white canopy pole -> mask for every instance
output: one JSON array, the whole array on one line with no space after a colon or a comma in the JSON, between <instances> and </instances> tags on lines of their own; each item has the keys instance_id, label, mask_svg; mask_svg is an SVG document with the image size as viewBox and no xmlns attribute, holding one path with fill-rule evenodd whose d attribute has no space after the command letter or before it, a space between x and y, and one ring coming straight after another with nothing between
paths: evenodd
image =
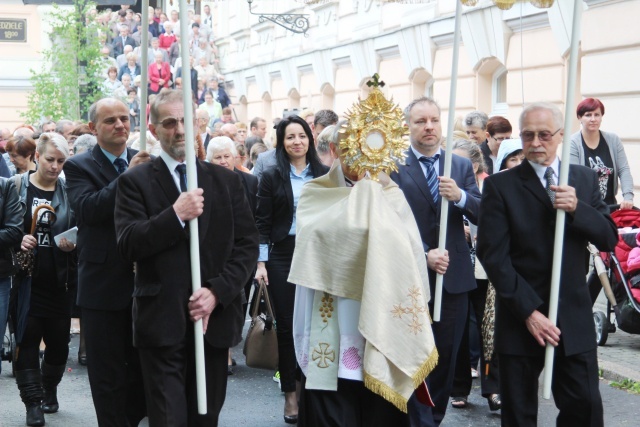
<instances>
[{"instance_id":1,"label":"white canopy pole","mask_svg":"<svg viewBox=\"0 0 640 427\"><path fill-rule=\"evenodd\" d=\"M572 118L574 113L575 89L575 84L577 76L578 54L582 8L582 1L574 1L573 20L567 82L567 94L565 108L564 136L562 150L559 185L567 185L569 173L570 141ZM553 258L549 311L549 319L556 326L557 320L562 257L564 240L565 218L566 212L562 210L557 210ZM551 389L555 349L552 345L547 343L546 347L543 392L543 397L548 400L551 396Z\"/></svg>"},{"instance_id":2,"label":"white canopy pole","mask_svg":"<svg viewBox=\"0 0 640 427\"><path fill-rule=\"evenodd\" d=\"M140 126L139 147L141 151L147 150L146 149L147 116L146 115L148 91L148 46L149 42L148 38L149 18L148 14L149 0L142 0L141 11L141 28L138 30L141 31L141 86L141 99L139 116Z\"/></svg>"},{"instance_id":3,"label":"white canopy pole","mask_svg":"<svg viewBox=\"0 0 640 427\"><path fill-rule=\"evenodd\" d=\"M198 188L197 178L194 127L194 112L191 85L191 76L189 52L189 30L186 0L180 0L179 7L182 22L180 26L183 94L186 162L187 168L187 184L188 192ZM197 384L198 414L207 414L206 383L204 353L204 336L202 319L194 323L195 335L196 376ZM194 293L201 288L200 259L199 245L198 218L189 221L192 288Z\"/></svg>"},{"instance_id":4,"label":"white canopy pole","mask_svg":"<svg viewBox=\"0 0 640 427\"><path fill-rule=\"evenodd\" d=\"M455 111L457 87L458 65L459 55L461 12L462 6L460 1L456 1L455 24L454 32L453 55L449 101L446 146L444 162L444 177L451 177L452 150L451 150L455 117ZM448 218L449 202L442 198L441 203L440 225L438 245L438 250L443 254L446 248L446 242ZM433 320L437 322L441 320L441 310L443 286L443 275L437 273L435 286L434 315Z\"/></svg>"}]
</instances>

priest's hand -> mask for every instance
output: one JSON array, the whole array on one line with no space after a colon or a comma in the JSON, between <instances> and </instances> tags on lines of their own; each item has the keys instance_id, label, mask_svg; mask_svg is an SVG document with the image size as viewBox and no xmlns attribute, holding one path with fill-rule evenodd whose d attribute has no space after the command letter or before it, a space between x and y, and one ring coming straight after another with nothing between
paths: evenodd
<instances>
[{"instance_id":1,"label":"priest's hand","mask_svg":"<svg viewBox=\"0 0 640 427\"><path fill-rule=\"evenodd\" d=\"M560 339L561 331L545 316L536 309L525 321L527 327L540 346L546 346L547 342L554 346L554 347L558 345Z\"/></svg>"}]
</instances>

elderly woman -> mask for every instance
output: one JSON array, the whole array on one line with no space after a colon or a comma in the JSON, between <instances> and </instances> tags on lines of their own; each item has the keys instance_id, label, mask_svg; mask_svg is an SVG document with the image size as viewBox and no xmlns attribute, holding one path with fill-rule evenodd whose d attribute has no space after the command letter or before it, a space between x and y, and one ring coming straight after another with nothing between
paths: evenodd
<instances>
[{"instance_id":1,"label":"elderly woman","mask_svg":"<svg viewBox=\"0 0 640 427\"><path fill-rule=\"evenodd\" d=\"M468 139L472 140L478 144L482 144L486 139L486 128L489 120L487 114L481 111L476 110L471 112L466 115L463 122L465 130L467 134Z\"/></svg>"},{"instance_id":2,"label":"elderly woman","mask_svg":"<svg viewBox=\"0 0 640 427\"><path fill-rule=\"evenodd\" d=\"M36 144L34 140L30 137L24 136L15 136L10 138L6 145L5 149L9 156L11 161L15 167L18 175L32 170L36 170L37 166L35 162Z\"/></svg>"},{"instance_id":3,"label":"elderly woman","mask_svg":"<svg viewBox=\"0 0 640 427\"><path fill-rule=\"evenodd\" d=\"M27 311L24 327L16 338L20 348L16 364L16 381L24 404L27 410L27 425L44 425L44 413L58 412L57 388L64 372L69 351L69 336L73 289L77 286L77 275L75 255L75 244L63 238L55 242L54 237L74 227L75 219L68 200L64 181L59 176L69 155L67 140L57 133L43 133L38 140L36 156L39 166L38 170L23 174L20 180L19 195L24 211L24 235L21 246L22 251L37 250L37 260L32 275L19 274L19 307ZM30 233L32 222L41 220L43 216L33 217L36 208L44 203L55 209L55 222L34 235ZM39 348L43 339L46 345L42 367L40 367Z\"/></svg>"},{"instance_id":4,"label":"elderly woman","mask_svg":"<svg viewBox=\"0 0 640 427\"><path fill-rule=\"evenodd\" d=\"M276 135L276 166L264 172L259 184L256 220L260 236L260 253L255 279L266 281L276 314L279 360L280 386L285 395L284 422L293 424L297 423L298 407L296 396L296 362L292 331L295 285L287 281L295 246L296 225L295 214L298 202L303 185L312 179L325 174L328 170L318 159L311 129L305 120L294 114L282 120L278 125Z\"/></svg>"},{"instance_id":5,"label":"elderly woman","mask_svg":"<svg viewBox=\"0 0 640 427\"><path fill-rule=\"evenodd\" d=\"M238 170L235 166L235 159L237 155L236 145L229 137L223 136L212 138L208 145L206 159L210 163L218 165L236 173L240 176L245 190L245 194L254 216L256 211L256 201L258 186L258 179L252 175ZM245 300L248 300L253 278L251 278L245 286ZM233 361L230 350L228 361L228 375L233 374ZM246 302L243 306L243 311L246 312ZM251 266L252 271L256 266Z\"/></svg>"},{"instance_id":6,"label":"elderly woman","mask_svg":"<svg viewBox=\"0 0 640 427\"><path fill-rule=\"evenodd\" d=\"M114 66L110 66L107 73L108 77L102 84L102 89L106 97L107 96L113 96L114 92L119 88L122 87L122 82L118 78L118 69Z\"/></svg>"},{"instance_id":7,"label":"elderly woman","mask_svg":"<svg viewBox=\"0 0 640 427\"><path fill-rule=\"evenodd\" d=\"M633 205L634 194L633 190L634 186L631 172L622 142L616 134L600 130L601 125L605 110L603 103L597 98L587 98L578 104L576 113L581 125L581 131L577 132L571 136L570 163L584 165L594 170L598 174L601 194L604 201L609 205L617 205L616 197L620 183L623 200L620 204L620 209L631 209Z\"/></svg>"},{"instance_id":8,"label":"elderly woman","mask_svg":"<svg viewBox=\"0 0 640 427\"><path fill-rule=\"evenodd\" d=\"M161 25L164 29L164 33L158 37L159 41L159 47L168 51L171 46L176 40L176 36L173 32L173 25L170 21L166 21Z\"/></svg>"},{"instance_id":9,"label":"elderly woman","mask_svg":"<svg viewBox=\"0 0 640 427\"><path fill-rule=\"evenodd\" d=\"M163 52L156 52L154 55L154 63L150 64L148 69L149 81L149 94L158 94L162 88L169 88L169 84L171 77L170 64L163 61Z\"/></svg>"},{"instance_id":10,"label":"elderly woman","mask_svg":"<svg viewBox=\"0 0 640 427\"><path fill-rule=\"evenodd\" d=\"M137 62L137 56L133 52L129 52L126 56L127 63L120 68L118 75L118 79L121 80L123 75L126 74L130 75L132 81L137 76L141 74L141 69Z\"/></svg>"}]
</instances>

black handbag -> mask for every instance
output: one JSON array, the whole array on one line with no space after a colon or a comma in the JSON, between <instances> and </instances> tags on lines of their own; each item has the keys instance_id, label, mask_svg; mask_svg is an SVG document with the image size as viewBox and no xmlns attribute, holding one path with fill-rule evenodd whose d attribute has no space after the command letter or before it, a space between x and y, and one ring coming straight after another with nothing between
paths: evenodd
<instances>
[{"instance_id":1,"label":"black handbag","mask_svg":"<svg viewBox=\"0 0 640 427\"><path fill-rule=\"evenodd\" d=\"M278 345L276 331L276 325L271 304L265 282L262 279L256 289L252 306L252 310L251 323L245 341L243 352L246 357L246 365L253 368L275 370L278 366ZM260 302L264 299L265 312L260 312Z\"/></svg>"}]
</instances>

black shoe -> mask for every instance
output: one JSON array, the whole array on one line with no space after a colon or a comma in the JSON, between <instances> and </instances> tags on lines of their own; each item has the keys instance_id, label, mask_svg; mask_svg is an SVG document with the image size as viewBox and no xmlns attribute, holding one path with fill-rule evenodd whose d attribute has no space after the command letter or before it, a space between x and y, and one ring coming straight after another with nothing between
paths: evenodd
<instances>
[{"instance_id":1,"label":"black shoe","mask_svg":"<svg viewBox=\"0 0 640 427\"><path fill-rule=\"evenodd\" d=\"M83 366L86 366L87 364L87 358L86 353L80 353L79 351L78 356L78 363Z\"/></svg>"},{"instance_id":2,"label":"black shoe","mask_svg":"<svg viewBox=\"0 0 640 427\"><path fill-rule=\"evenodd\" d=\"M40 406L41 405L35 405L28 408L26 414L26 426L44 426L45 424L44 412Z\"/></svg>"},{"instance_id":3,"label":"black shoe","mask_svg":"<svg viewBox=\"0 0 640 427\"><path fill-rule=\"evenodd\" d=\"M50 365L43 361L41 369L42 373L42 383L44 394L41 407L45 413L54 413L58 411L59 407L57 396L57 387L61 380L66 366L64 365Z\"/></svg>"},{"instance_id":4,"label":"black shoe","mask_svg":"<svg viewBox=\"0 0 640 427\"><path fill-rule=\"evenodd\" d=\"M228 375L233 375L234 373L233 365L228 365Z\"/></svg>"},{"instance_id":5,"label":"black shoe","mask_svg":"<svg viewBox=\"0 0 640 427\"><path fill-rule=\"evenodd\" d=\"M501 409L501 402L500 395L496 394L493 394L486 398L488 399L487 400L489 405L490 410L492 411L496 411Z\"/></svg>"},{"instance_id":6,"label":"black shoe","mask_svg":"<svg viewBox=\"0 0 640 427\"><path fill-rule=\"evenodd\" d=\"M285 423L290 424L297 424L298 420L298 415L284 415L284 419Z\"/></svg>"}]
</instances>

